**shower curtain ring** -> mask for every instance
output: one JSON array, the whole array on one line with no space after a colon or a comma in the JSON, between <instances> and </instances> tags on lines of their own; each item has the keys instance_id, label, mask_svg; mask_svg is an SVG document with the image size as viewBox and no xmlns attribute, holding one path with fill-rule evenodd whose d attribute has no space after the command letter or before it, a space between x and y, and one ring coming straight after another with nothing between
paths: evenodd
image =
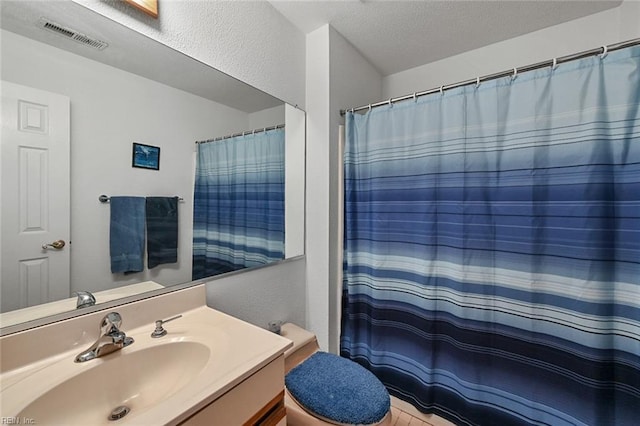
<instances>
[{"instance_id":1,"label":"shower curtain ring","mask_svg":"<svg viewBox=\"0 0 640 426\"><path fill-rule=\"evenodd\" d=\"M476 84L475 86L477 90L480 86L480 77L478 76L476 80Z\"/></svg>"},{"instance_id":2,"label":"shower curtain ring","mask_svg":"<svg viewBox=\"0 0 640 426\"><path fill-rule=\"evenodd\" d=\"M600 59L604 59L607 56L608 52L608 48L605 44L604 46L602 46L603 51L601 55L600 54Z\"/></svg>"},{"instance_id":3,"label":"shower curtain ring","mask_svg":"<svg viewBox=\"0 0 640 426\"><path fill-rule=\"evenodd\" d=\"M511 78L512 81L516 79L517 77L518 72L516 67L514 67L513 70L513 74Z\"/></svg>"},{"instance_id":4,"label":"shower curtain ring","mask_svg":"<svg viewBox=\"0 0 640 426\"><path fill-rule=\"evenodd\" d=\"M390 107L394 106L392 104L392 100L393 99L389 98L388 103L389 107Z\"/></svg>"},{"instance_id":5,"label":"shower curtain ring","mask_svg":"<svg viewBox=\"0 0 640 426\"><path fill-rule=\"evenodd\" d=\"M439 90L442 97L444 95L443 86L441 85Z\"/></svg>"},{"instance_id":6,"label":"shower curtain ring","mask_svg":"<svg viewBox=\"0 0 640 426\"><path fill-rule=\"evenodd\" d=\"M413 93L413 99L415 103L417 100L416 92Z\"/></svg>"},{"instance_id":7,"label":"shower curtain ring","mask_svg":"<svg viewBox=\"0 0 640 426\"><path fill-rule=\"evenodd\" d=\"M557 59L558 58L553 58L552 66L552 70L556 70L558 66Z\"/></svg>"},{"instance_id":8,"label":"shower curtain ring","mask_svg":"<svg viewBox=\"0 0 640 426\"><path fill-rule=\"evenodd\" d=\"M368 112L370 112L372 108L372 104L369 104L368 107Z\"/></svg>"}]
</instances>

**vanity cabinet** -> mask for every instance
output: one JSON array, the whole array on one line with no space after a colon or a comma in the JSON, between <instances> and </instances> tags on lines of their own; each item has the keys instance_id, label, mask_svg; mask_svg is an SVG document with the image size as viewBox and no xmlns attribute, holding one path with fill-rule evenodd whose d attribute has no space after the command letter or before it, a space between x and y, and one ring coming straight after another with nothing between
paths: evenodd
<instances>
[{"instance_id":1,"label":"vanity cabinet","mask_svg":"<svg viewBox=\"0 0 640 426\"><path fill-rule=\"evenodd\" d=\"M182 426L251 426L255 425L266 426L286 426L286 413L284 403L284 356L281 355L244 380L217 399L181 423Z\"/></svg>"}]
</instances>

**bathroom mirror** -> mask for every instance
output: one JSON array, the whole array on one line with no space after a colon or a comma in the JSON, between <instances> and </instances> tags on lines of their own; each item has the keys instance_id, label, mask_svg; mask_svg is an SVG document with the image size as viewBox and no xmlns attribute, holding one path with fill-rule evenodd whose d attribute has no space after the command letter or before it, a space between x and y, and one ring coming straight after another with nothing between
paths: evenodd
<instances>
[{"instance_id":1,"label":"bathroom mirror","mask_svg":"<svg viewBox=\"0 0 640 426\"><path fill-rule=\"evenodd\" d=\"M68 97L69 104L70 164L40 162L37 191L46 202L65 200L62 196L42 194L55 186L43 177L52 170L71 177L67 194L69 212L63 212L65 207L43 207L28 220L40 221L41 230L36 255L27 256L12 274L7 273L8 253L14 251L8 236L23 232L6 226L12 213L13 197L20 203L19 185L8 184L8 168L3 164L2 221L2 312L0 318L2 328L39 319L65 311L77 314L74 292L88 291L94 294L99 304L173 287L183 287L192 280L193 195L196 142L283 124L285 131L285 260L302 255L304 244L304 188L305 112L73 2L3 1L1 7L1 75L4 99L7 82L18 84L18 91L35 89ZM98 200L102 196L178 196L178 261L130 274L112 274L110 268L109 239L110 204ZM16 114L29 126L55 126L53 109L47 114L40 103L26 103ZM159 147L159 169L132 167L132 147L134 143ZM52 258L66 252L69 275L62 278L50 277ZM43 231L59 214L65 222L65 213L70 219L68 235L50 235ZM52 241L67 240L63 248L55 248ZM3 162L8 143L3 136Z\"/></svg>"}]
</instances>

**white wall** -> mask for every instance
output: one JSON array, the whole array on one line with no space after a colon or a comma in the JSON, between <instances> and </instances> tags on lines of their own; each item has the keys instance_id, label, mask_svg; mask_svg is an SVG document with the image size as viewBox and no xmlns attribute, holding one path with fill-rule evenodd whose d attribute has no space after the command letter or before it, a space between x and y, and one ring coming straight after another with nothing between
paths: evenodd
<instances>
[{"instance_id":1,"label":"white wall","mask_svg":"<svg viewBox=\"0 0 640 426\"><path fill-rule=\"evenodd\" d=\"M193 95L3 30L2 35L2 78L20 84L66 95L71 98L71 207L72 211L71 244L72 255L71 282L72 291L82 290L97 291L146 280L153 280L167 285L191 281L193 166L194 141L210 138L217 131L232 133L247 128L249 119L247 114ZM111 274L109 260L109 205L98 202L99 194L114 195L137 195L182 196L186 202L179 204L179 260L177 264L163 265L136 274ZM133 141L161 147L160 171L131 168Z\"/></svg>"},{"instance_id":2,"label":"white wall","mask_svg":"<svg viewBox=\"0 0 640 426\"><path fill-rule=\"evenodd\" d=\"M640 2L637 0L626 0L617 8L620 13L620 36L621 40L627 40L640 37Z\"/></svg>"},{"instance_id":3,"label":"white wall","mask_svg":"<svg viewBox=\"0 0 640 426\"><path fill-rule=\"evenodd\" d=\"M214 279L207 284L206 288L208 305L221 311L237 317L239 312L242 319L265 329L270 321L280 321L305 324L305 314L302 308L305 295L304 285L291 285L298 282L305 272L305 261L302 259L286 260L280 263L249 271L245 271L226 277Z\"/></svg>"},{"instance_id":4,"label":"white wall","mask_svg":"<svg viewBox=\"0 0 640 426\"><path fill-rule=\"evenodd\" d=\"M305 112L288 104L285 107L285 121L286 125L285 138L285 158L286 164L285 173L285 258L303 255L305 251L305 189L306 185L305 168L305 153L306 123Z\"/></svg>"},{"instance_id":5,"label":"white wall","mask_svg":"<svg viewBox=\"0 0 640 426\"><path fill-rule=\"evenodd\" d=\"M297 28L274 9L267 1L186 1L172 0L159 2L159 17L155 20L121 1L83 0L73 0L78 3L199 60L293 105L298 105L304 109L305 101L305 37Z\"/></svg>"},{"instance_id":6,"label":"white wall","mask_svg":"<svg viewBox=\"0 0 640 426\"><path fill-rule=\"evenodd\" d=\"M343 243L338 240L338 229L342 216L338 203L338 171L342 166L338 145L338 126L343 120L338 113L341 108L367 103L380 98L382 81L380 75L368 61L332 27L326 25L307 35L307 175L308 183L307 206L307 327L316 334L322 348L336 353L339 348L340 314L340 290L339 273L342 265L338 261L338 256Z\"/></svg>"},{"instance_id":7,"label":"white wall","mask_svg":"<svg viewBox=\"0 0 640 426\"><path fill-rule=\"evenodd\" d=\"M326 351L329 346L329 216L330 194L329 182L330 160L330 113L329 26L326 25L307 35L306 59L307 81L306 105L307 117L307 146L306 169L307 177L306 222L307 236L305 250L307 260L306 327L316 335L321 348Z\"/></svg>"},{"instance_id":8,"label":"white wall","mask_svg":"<svg viewBox=\"0 0 640 426\"><path fill-rule=\"evenodd\" d=\"M248 115L249 119L249 127L246 129L247 131L276 125L285 124L285 104L275 107L262 110Z\"/></svg>"},{"instance_id":9,"label":"white wall","mask_svg":"<svg viewBox=\"0 0 640 426\"><path fill-rule=\"evenodd\" d=\"M539 62L605 45L640 37L640 2L628 0L616 8L547 28L421 66L407 70L385 77L383 83L383 96L379 100L406 95L411 93L471 79L481 76Z\"/></svg>"}]
</instances>

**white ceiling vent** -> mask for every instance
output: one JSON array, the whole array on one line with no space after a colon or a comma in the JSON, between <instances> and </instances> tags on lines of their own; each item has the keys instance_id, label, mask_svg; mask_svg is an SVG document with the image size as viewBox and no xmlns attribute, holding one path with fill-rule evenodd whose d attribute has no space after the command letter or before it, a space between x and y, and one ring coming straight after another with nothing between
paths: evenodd
<instances>
[{"instance_id":1,"label":"white ceiling vent","mask_svg":"<svg viewBox=\"0 0 640 426\"><path fill-rule=\"evenodd\" d=\"M45 18L41 18L39 21L40 26L48 30L71 39L77 42L99 50L102 50L108 47L108 43L85 35L68 27L63 26Z\"/></svg>"}]
</instances>

